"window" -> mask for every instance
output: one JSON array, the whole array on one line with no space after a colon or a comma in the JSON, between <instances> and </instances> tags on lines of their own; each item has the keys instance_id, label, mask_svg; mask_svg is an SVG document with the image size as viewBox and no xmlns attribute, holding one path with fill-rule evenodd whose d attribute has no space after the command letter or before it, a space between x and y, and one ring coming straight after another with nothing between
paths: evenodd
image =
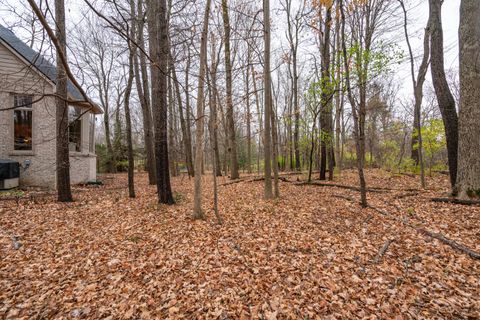
<instances>
[{"instance_id":1,"label":"window","mask_svg":"<svg viewBox=\"0 0 480 320\"><path fill-rule=\"evenodd\" d=\"M81 114L82 116L81 108L73 106L69 106L69 151L81 152Z\"/></svg>"},{"instance_id":2,"label":"window","mask_svg":"<svg viewBox=\"0 0 480 320\"><path fill-rule=\"evenodd\" d=\"M95 136L94 138L95 132L95 114L90 114L89 139L89 152L93 154L94 152L95 154Z\"/></svg>"},{"instance_id":3,"label":"window","mask_svg":"<svg viewBox=\"0 0 480 320\"><path fill-rule=\"evenodd\" d=\"M23 96L15 95L14 98L14 150L32 150L33 145L32 142L32 121L33 117L32 104L32 96Z\"/></svg>"}]
</instances>

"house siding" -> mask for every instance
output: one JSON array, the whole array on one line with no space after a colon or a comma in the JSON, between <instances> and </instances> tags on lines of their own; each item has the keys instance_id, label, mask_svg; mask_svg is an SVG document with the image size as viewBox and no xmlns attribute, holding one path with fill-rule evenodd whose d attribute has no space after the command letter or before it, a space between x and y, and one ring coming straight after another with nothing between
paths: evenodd
<instances>
[{"instance_id":1,"label":"house siding","mask_svg":"<svg viewBox=\"0 0 480 320\"><path fill-rule=\"evenodd\" d=\"M32 151L14 151L13 126L14 110L0 111L0 158L18 161L22 167L20 171L20 184L26 186L36 186L56 189L56 144L55 97L43 95L55 92L53 84L27 65L0 42L0 109L11 108L14 104L14 94L28 94L33 95L33 101L37 101L32 105L33 117L32 135L33 145ZM90 112L82 116L81 152L72 153L70 157L71 167L70 171L72 184L82 183L96 179L96 156L89 153L89 130L90 123L88 119ZM30 161L30 166L25 168L26 160Z\"/></svg>"}]
</instances>

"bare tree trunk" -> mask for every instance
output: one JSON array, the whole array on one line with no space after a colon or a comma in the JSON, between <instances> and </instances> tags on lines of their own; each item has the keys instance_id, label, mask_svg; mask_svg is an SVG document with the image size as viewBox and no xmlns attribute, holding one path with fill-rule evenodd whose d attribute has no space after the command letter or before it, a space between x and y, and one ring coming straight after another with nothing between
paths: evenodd
<instances>
[{"instance_id":1,"label":"bare tree trunk","mask_svg":"<svg viewBox=\"0 0 480 320\"><path fill-rule=\"evenodd\" d=\"M170 71L168 80L168 92L169 110L170 120L168 124L169 126L169 133L168 135L170 151L169 160L170 164L169 164L171 175L174 177L178 175L177 172L175 162L176 156L174 140L175 133L174 124L174 112L173 112L175 105L175 101L173 93L172 77L170 76L172 73ZM170 70L173 68L170 64ZM171 60L168 61L171 63Z\"/></svg>"},{"instance_id":2,"label":"bare tree trunk","mask_svg":"<svg viewBox=\"0 0 480 320\"><path fill-rule=\"evenodd\" d=\"M147 159L146 167L148 172L149 184L151 185L155 184L156 177L155 159L153 137L153 122L150 103L150 94L148 86L148 78L145 55L141 52L139 58L137 54L134 57L135 79L138 94L142 111L145 148ZM137 5L137 10L138 28L136 38L137 44L143 52L145 49L145 43L143 33L144 28L143 11L143 0L138 0Z\"/></svg>"},{"instance_id":3,"label":"bare tree trunk","mask_svg":"<svg viewBox=\"0 0 480 320\"><path fill-rule=\"evenodd\" d=\"M252 173L251 154L251 121L250 102L250 98L249 75L249 66L251 63L250 59L251 55L250 45L248 45L247 62L247 66L245 74L246 79L245 81L246 89L245 87L246 93L245 92L246 106L246 111L247 133L247 170L250 175Z\"/></svg>"},{"instance_id":4,"label":"bare tree trunk","mask_svg":"<svg viewBox=\"0 0 480 320\"><path fill-rule=\"evenodd\" d=\"M258 116L259 130L259 138L257 154L257 173L260 174L260 160L261 148L260 150L261 145L264 145L264 132L263 127L262 114L260 108L260 97L258 93L256 81L255 72L252 64L250 67L251 68L251 72L255 97L256 107Z\"/></svg>"},{"instance_id":5,"label":"bare tree trunk","mask_svg":"<svg viewBox=\"0 0 480 320\"><path fill-rule=\"evenodd\" d=\"M204 127L204 92L206 69L207 57L208 19L210 10L211 0L207 0L206 5L201 38L199 78L197 94L196 137L195 163L194 194L194 198L193 219L204 219L205 217L202 208L202 178L201 171L202 173L203 151Z\"/></svg>"},{"instance_id":6,"label":"bare tree trunk","mask_svg":"<svg viewBox=\"0 0 480 320\"><path fill-rule=\"evenodd\" d=\"M414 57L409 38L407 27L407 12L402 0L398 0L403 10L404 16L404 31L409 52L411 67L411 74L414 91L415 104L414 109L414 128L416 131L416 135L412 134L412 159L416 160L419 165L420 163L420 179L422 188L426 188L425 178L423 156L423 145L421 129L421 108L423 96L423 86L428 68L430 52L429 39L430 41L430 19L428 22L425 30L423 48L424 50L422 62L419 68L417 77L415 79L414 64ZM418 143L418 148L414 148L414 145ZM414 153L414 149L417 151Z\"/></svg>"},{"instance_id":7,"label":"bare tree trunk","mask_svg":"<svg viewBox=\"0 0 480 320\"><path fill-rule=\"evenodd\" d=\"M332 19L331 10L331 6L327 8L324 31L322 32L323 36L321 40L322 47L321 54L322 59L321 68L322 98L321 97L322 105L322 110L320 114L321 134L320 133L321 141L320 177L319 175L320 180L326 180L327 156L332 146L332 131L330 117L331 119L332 107L332 97L333 93L331 88L330 73L330 36ZM333 170L331 172L333 175Z\"/></svg>"},{"instance_id":8,"label":"bare tree trunk","mask_svg":"<svg viewBox=\"0 0 480 320\"><path fill-rule=\"evenodd\" d=\"M60 58L60 54L66 56L66 37L64 0L55 0L56 35L61 48L62 52L57 52L57 68L56 91L57 96L55 100L56 104L56 120L57 126L56 149L56 161L57 191L58 201L63 202L69 202L73 201L70 184L69 142L68 133L69 124L68 113L68 106L66 102L67 96L67 82L68 80L65 68Z\"/></svg>"},{"instance_id":9,"label":"bare tree trunk","mask_svg":"<svg viewBox=\"0 0 480 320\"><path fill-rule=\"evenodd\" d=\"M368 206L366 194L366 184L364 176L364 145L363 145L361 128L362 124L358 114L357 105L353 96L352 89L350 83L350 69L348 59L346 46L345 31L345 14L343 4L343 0L339 0L339 4L340 8L342 25L341 27L342 47L343 59L345 76L346 86L349 99L352 109L352 114L354 122L354 130L355 141L357 156L357 166L360 184L361 202L363 208Z\"/></svg>"},{"instance_id":10,"label":"bare tree trunk","mask_svg":"<svg viewBox=\"0 0 480 320\"><path fill-rule=\"evenodd\" d=\"M460 52L459 56L460 64L460 98L459 127L459 152L458 156L459 163L456 190L460 199L467 199L473 197L480 198L480 112L479 104L480 98L480 70L478 67L478 55L480 51L480 2L473 0L462 0L460 10L459 46Z\"/></svg>"},{"instance_id":11,"label":"bare tree trunk","mask_svg":"<svg viewBox=\"0 0 480 320\"><path fill-rule=\"evenodd\" d=\"M443 38L443 34L441 14L441 8L443 1L437 0L429 0L431 31L431 70L432 80L438 103L442 116L445 129L447 148L450 179L452 189L455 185L457 172L458 134L458 119L455 106L455 101L446 80L444 65Z\"/></svg>"},{"instance_id":12,"label":"bare tree trunk","mask_svg":"<svg viewBox=\"0 0 480 320\"><path fill-rule=\"evenodd\" d=\"M273 198L272 190L271 171L271 122L272 104L271 85L270 62L270 4L269 0L263 0L263 11L264 17L263 21L264 31L264 110L265 113L264 118L264 143L265 189L265 198L269 199Z\"/></svg>"},{"instance_id":13,"label":"bare tree trunk","mask_svg":"<svg viewBox=\"0 0 480 320\"><path fill-rule=\"evenodd\" d=\"M237 150L234 121L234 110L232 98L232 67L231 63L230 40L230 27L227 0L222 0L222 13L224 25L225 51L224 49L225 57L226 81L226 106L227 110L226 112L227 128L229 139L229 146L231 179L238 179L239 177L238 167Z\"/></svg>"},{"instance_id":14,"label":"bare tree trunk","mask_svg":"<svg viewBox=\"0 0 480 320\"><path fill-rule=\"evenodd\" d=\"M124 103L126 126L127 149L128 165L128 182L129 198L135 198L134 177L134 160L133 151L132 134L132 130L130 108L130 97L133 84L134 72L133 59L136 53L136 47L132 44L130 39L128 39L127 43L129 51L129 55L128 64L129 62L128 71L127 86L126 86L124 98ZM132 23L131 28L130 38L133 39L135 34L135 23ZM134 17L135 16L135 12L133 0L130 0L131 12L131 16Z\"/></svg>"},{"instance_id":15,"label":"bare tree trunk","mask_svg":"<svg viewBox=\"0 0 480 320\"><path fill-rule=\"evenodd\" d=\"M222 176L220 160L218 144L218 128L217 105L217 97L218 97L216 76L218 64L216 60L215 50L215 45L214 36L212 35L211 45L212 45L212 59L210 71L210 87L209 91L210 109L210 121L213 121L210 127L211 132L213 141L211 139L212 146L214 153L214 157L212 161L215 161L214 167L214 171L216 174L216 176Z\"/></svg>"},{"instance_id":16,"label":"bare tree trunk","mask_svg":"<svg viewBox=\"0 0 480 320\"><path fill-rule=\"evenodd\" d=\"M279 186L279 177L278 154L278 137L276 125L276 113L274 109L276 109L276 105L275 104L275 108L271 110L271 128L272 138L273 150L272 154L273 162L274 184L274 195L275 199L280 197ZM272 101L272 98L269 99ZM272 105L273 107L273 102Z\"/></svg>"},{"instance_id":17,"label":"bare tree trunk","mask_svg":"<svg viewBox=\"0 0 480 320\"><path fill-rule=\"evenodd\" d=\"M186 100L185 99L186 115L185 117L186 121L186 152L187 168L190 176L194 176L195 171L194 169L193 158L192 143L191 138L192 140L191 125L192 125L191 118L191 113L189 85L189 77L191 62L190 51L188 50L187 63L185 72L185 76Z\"/></svg>"},{"instance_id":18,"label":"bare tree trunk","mask_svg":"<svg viewBox=\"0 0 480 320\"><path fill-rule=\"evenodd\" d=\"M152 66L152 109L154 114L155 132L155 153L157 180L158 203L173 204L174 202L170 181L168 153L168 136L167 127L168 105L167 101L168 45L168 34L166 14L167 10L165 0L149 0L147 12L151 45L156 66Z\"/></svg>"}]
</instances>

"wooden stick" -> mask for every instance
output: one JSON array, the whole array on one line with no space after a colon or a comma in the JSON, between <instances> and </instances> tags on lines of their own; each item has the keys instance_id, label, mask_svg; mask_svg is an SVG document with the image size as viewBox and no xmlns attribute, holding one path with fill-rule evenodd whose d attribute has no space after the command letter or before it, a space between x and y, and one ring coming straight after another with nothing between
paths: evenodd
<instances>
[{"instance_id":1,"label":"wooden stick","mask_svg":"<svg viewBox=\"0 0 480 320\"><path fill-rule=\"evenodd\" d=\"M375 264L380 263L378 262L382 259L384 255L387 251L392 242L394 242L394 239L390 239L386 241L379 251L373 262Z\"/></svg>"}]
</instances>

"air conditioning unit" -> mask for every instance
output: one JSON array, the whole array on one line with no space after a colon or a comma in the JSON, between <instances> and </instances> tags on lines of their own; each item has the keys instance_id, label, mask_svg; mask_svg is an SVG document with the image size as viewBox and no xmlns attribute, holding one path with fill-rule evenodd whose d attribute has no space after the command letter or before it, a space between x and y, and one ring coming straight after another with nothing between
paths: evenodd
<instances>
[{"instance_id":1,"label":"air conditioning unit","mask_svg":"<svg viewBox=\"0 0 480 320\"><path fill-rule=\"evenodd\" d=\"M20 166L18 162L9 160L0 160L0 190L12 189L19 186L19 182Z\"/></svg>"}]
</instances>

